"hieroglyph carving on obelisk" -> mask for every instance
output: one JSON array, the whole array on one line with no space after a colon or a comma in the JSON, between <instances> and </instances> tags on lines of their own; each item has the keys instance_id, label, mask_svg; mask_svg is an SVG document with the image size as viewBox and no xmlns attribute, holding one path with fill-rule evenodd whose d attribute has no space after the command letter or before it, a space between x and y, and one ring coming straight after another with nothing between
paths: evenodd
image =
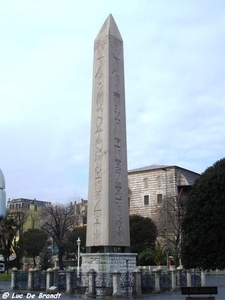
<instances>
[{"instance_id":1,"label":"hieroglyph carving on obelisk","mask_svg":"<svg viewBox=\"0 0 225 300\"><path fill-rule=\"evenodd\" d=\"M129 220L128 195L127 170L126 122L125 111L124 67L123 52L123 42L120 34L112 15L109 15L96 38L94 45L93 95L92 100L91 143L90 150L89 183L88 206L87 237L86 246L91 248L100 246L109 247L130 247Z\"/></svg>"}]
</instances>

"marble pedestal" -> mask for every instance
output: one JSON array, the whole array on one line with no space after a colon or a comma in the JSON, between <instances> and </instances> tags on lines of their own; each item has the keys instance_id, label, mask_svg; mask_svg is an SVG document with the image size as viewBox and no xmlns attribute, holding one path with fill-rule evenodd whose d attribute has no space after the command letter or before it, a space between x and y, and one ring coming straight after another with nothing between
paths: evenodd
<instances>
[{"instance_id":1,"label":"marble pedestal","mask_svg":"<svg viewBox=\"0 0 225 300\"><path fill-rule=\"evenodd\" d=\"M91 269L93 269L97 272L106 272L111 273L116 270L120 272L134 271L136 267L136 258L137 254L135 253L83 253L81 254L82 258L82 264L81 266L82 272L87 272Z\"/></svg>"}]
</instances>

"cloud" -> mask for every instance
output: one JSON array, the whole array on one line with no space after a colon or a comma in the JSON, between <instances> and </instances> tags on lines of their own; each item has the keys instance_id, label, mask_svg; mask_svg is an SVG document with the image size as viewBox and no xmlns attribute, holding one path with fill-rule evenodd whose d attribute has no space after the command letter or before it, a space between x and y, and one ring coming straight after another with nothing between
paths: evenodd
<instances>
[{"instance_id":1,"label":"cloud","mask_svg":"<svg viewBox=\"0 0 225 300\"><path fill-rule=\"evenodd\" d=\"M0 15L0 30L2 46L0 50L0 123L1 150L0 167L5 174L8 197L26 197L52 201L66 201L73 198L87 198L89 157L93 54L93 42L107 16L112 12L124 40L128 161L129 169L158 163L176 165L201 173L209 166L224 156L224 115L225 105L223 100L224 90L224 73L225 63L223 51L225 42L223 29L225 24L224 3L212 1L189 1L185 3L178 1L140 1L94 1L29 1L24 0L19 2L7 1L2 4Z\"/></svg>"}]
</instances>

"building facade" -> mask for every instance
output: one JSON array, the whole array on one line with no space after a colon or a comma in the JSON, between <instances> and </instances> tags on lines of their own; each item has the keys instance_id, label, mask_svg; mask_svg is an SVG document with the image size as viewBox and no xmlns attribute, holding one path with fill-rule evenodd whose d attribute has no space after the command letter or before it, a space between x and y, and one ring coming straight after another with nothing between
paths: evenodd
<instances>
[{"instance_id":1,"label":"building facade","mask_svg":"<svg viewBox=\"0 0 225 300\"><path fill-rule=\"evenodd\" d=\"M12 199L12 201L9 197L7 204L7 209L12 210L18 209L27 210L31 209L33 206L35 211L38 207L42 207L46 206L51 205L51 202L38 200L36 198L32 199L20 198Z\"/></svg>"},{"instance_id":2,"label":"building facade","mask_svg":"<svg viewBox=\"0 0 225 300\"><path fill-rule=\"evenodd\" d=\"M135 215L135 214L151 218L155 223L157 225L159 234L162 234L171 227L174 219L179 220L184 212L184 202L190 190L196 179L200 178L200 174L177 166L152 165L147 167L132 170L128 171L129 199L129 211L130 215Z\"/></svg>"},{"instance_id":3,"label":"building facade","mask_svg":"<svg viewBox=\"0 0 225 300\"><path fill-rule=\"evenodd\" d=\"M7 202L7 214L13 216L19 223L23 223L23 231L25 231L29 229L30 228L40 228L43 223L43 219L41 214L43 207L50 205L51 205L51 202L38 200L36 199L17 198L15 199L9 199Z\"/></svg>"},{"instance_id":4,"label":"building facade","mask_svg":"<svg viewBox=\"0 0 225 300\"><path fill-rule=\"evenodd\" d=\"M70 205L74 205L74 227L79 227L86 226L87 222L87 209L88 201L83 199L82 198L80 202L75 201L74 204L70 203L72 204Z\"/></svg>"}]
</instances>

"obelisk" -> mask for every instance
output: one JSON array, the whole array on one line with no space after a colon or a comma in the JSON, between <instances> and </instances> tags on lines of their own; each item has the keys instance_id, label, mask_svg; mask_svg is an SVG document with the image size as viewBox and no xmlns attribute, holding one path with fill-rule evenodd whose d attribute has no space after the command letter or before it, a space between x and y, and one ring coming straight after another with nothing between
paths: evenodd
<instances>
[{"instance_id":1,"label":"obelisk","mask_svg":"<svg viewBox=\"0 0 225 300\"><path fill-rule=\"evenodd\" d=\"M118 256L127 269L127 264L133 265L136 256L129 253L130 244L128 193L127 160L126 129L125 98L124 73L123 41L117 26L111 13L103 25L95 40L94 45L93 89L92 100L91 138L90 149L89 180L87 225L87 234L86 245L88 253L99 253L98 256L92 255L92 260L98 261L100 266L107 265L106 269L110 272ZM82 255L83 267L88 263L85 256ZM131 264L130 258L130 254L133 260ZM94 269L99 267L95 264Z\"/></svg>"}]
</instances>

